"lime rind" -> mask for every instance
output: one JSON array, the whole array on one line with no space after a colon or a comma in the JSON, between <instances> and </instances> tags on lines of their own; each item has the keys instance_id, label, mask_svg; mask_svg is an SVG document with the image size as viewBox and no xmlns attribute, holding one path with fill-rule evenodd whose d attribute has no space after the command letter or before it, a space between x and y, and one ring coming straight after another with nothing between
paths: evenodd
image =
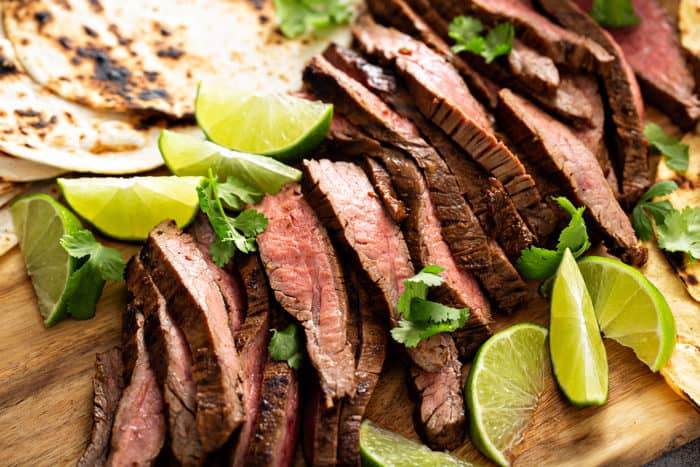
<instances>
[{"instance_id":1,"label":"lime rind","mask_svg":"<svg viewBox=\"0 0 700 467\"><path fill-rule=\"evenodd\" d=\"M655 285L640 272L634 268L614 259L595 256L589 256L579 261L579 265L591 295L601 329L604 335L632 349L640 360L655 372L660 370L670 358L675 346L676 336L675 321L671 310L665 298ZM617 272L612 280L609 273L603 273L606 269Z\"/></svg>"},{"instance_id":2,"label":"lime rind","mask_svg":"<svg viewBox=\"0 0 700 467\"><path fill-rule=\"evenodd\" d=\"M195 104L195 116L198 124L208 139L230 149L273 157L286 162L294 162L307 155L322 142L330 127L333 114L333 106L331 105L279 93L273 94L258 93L235 89L222 82L199 82Z\"/></svg>"},{"instance_id":3,"label":"lime rind","mask_svg":"<svg viewBox=\"0 0 700 467\"><path fill-rule=\"evenodd\" d=\"M159 149L166 165L176 176L206 176L210 168L215 169L220 180L224 180L229 176L234 176L252 187L267 193L275 194L287 183L301 180L301 172L274 159L264 156L240 152L231 150L217 144L188 135L177 133L167 130L163 130L159 138Z\"/></svg>"},{"instance_id":4,"label":"lime rind","mask_svg":"<svg viewBox=\"0 0 700 467\"><path fill-rule=\"evenodd\" d=\"M538 325L527 323L520 323L497 333L484 343L477 353L467 381L465 395L470 417L470 432L472 440L479 451L501 466L509 466L510 462L507 458L507 453L521 438L536 408L539 398L543 391L548 369L546 340L548 333L547 329Z\"/></svg>"},{"instance_id":5,"label":"lime rind","mask_svg":"<svg viewBox=\"0 0 700 467\"><path fill-rule=\"evenodd\" d=\"M73 258L60 246L59 241L64 234L71 234L83 228L81 222L73 213L49 196L44 194L35 194L22 197L11 204L10 209L21 252L36 295L40 313L44 319L44 326L50 327L68 316L64 292L70 276L77 267L77 260Z\"/></svg>"},{"instance_id":6,"label":"lime rind","mask_svg":"<svg viewBox=\"0 0 700 467\"><path fill-rule=\"evenodd\" d=\"M58 179L58 184L66 201L76 213L89 222L99 231L105 235L123 241L141 241L147 238L150 231L162 220L173 219L180 228L184 228L193 221L199 209L198 197L196 189L202 182L202 177L135 177L123 178L119 177Z\"/></svg>"}]
</instances>

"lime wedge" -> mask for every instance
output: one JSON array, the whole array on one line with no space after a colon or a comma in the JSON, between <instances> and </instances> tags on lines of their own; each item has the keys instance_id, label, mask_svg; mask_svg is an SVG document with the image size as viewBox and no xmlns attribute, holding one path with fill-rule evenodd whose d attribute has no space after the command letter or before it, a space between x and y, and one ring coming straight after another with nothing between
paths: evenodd
<instances>
[{"instance_id":1,"label":"lime wedge","mask_svg":"<svg viewBox=\"0 0 700 467\"><path fill-rule=\"evenodd\" d=\"M216 169L219 179L224 180L229 176L234 176L248 184L252 187L271 194L276 194L284 184L301 179L301 172L272 158L229 150L222 146L187 135L164 130L161 134L159 140L159 147L166 165L174 174L180 176L207 175L209 168Z\"/></svg>"},{"instance_id":2,"label":"lime wedge","mask_svg":"<svg viewBox=\"0 0 700 467\"><path fill-rule=\"evenodd\" d=\"M331 105L278 93L272 94L253 93L240 90L221 82L203 82L199 84L195 105L195 114L198 124L211 141L235 150L271 156L284 161L295 161L308 154L321 143L329 130L334 109Z\"/></svg>"},{"instance_id":3,"label":"lime wedge","mask_svg":"<svg viewBox=\"0 0 700 467\"><path fill-rule=\"evenodd\" d=\"M407 467L412 466L416 467L451 466L470 466L474 465L447 453L432 451L426 446L406 438L398 434L379 427L365 419L361 424L360 435L360 443L362 462L362 466L391 467Z\"/></svg>"},{"instance_id":4,"label":"lime wedge","mask_svg":"<svg viewBox=\"0 0 700 467\"><path fill-rule=\"evenodd\" d=\"M465 395L470 414L470 431L472 440L481 452L500 466L509 466L508 452L520 441L535 410L540 397L544 390L549 367L546 344L547 330L539 325L524 323L508 328L494 335L483 344L476 356L465 389Z\"/></svg>"},{"instance_id":5,"label":"lime wedge","mask_svg":"<svg viewBox=\"0 0 700 467\"><path fill-rule=\"evenodd\" d=\"M162 220L173 219L181 229L192 221L198 210L198 197L196 189L201 183L201 177L173 177L91 178L62 178L57 180L66 200L75 212L90 222L105 235L122 240L145 240L152 229Z\"/></svg>"},{"instance_id":6,"label":"lime wedge","mask_svg":"<svg viewBox=\"0 0 700 467\"><path fill-rule=\"evenodd\" d=\"M650 367L652 371L659 371L669 359L674 349L676 338L675 322L670 308L661 292L639 271L617 260L594 256L590 256L581 260L578 264L591 297L600 328L605 336L633 349L638 358Z\"/></svg>"},{"instance_id":7,"label":"lime wedge","mask_svg":"<svg viewBox=\"0 0 700 467\"><path fill-rule=\"evenodd\" d=\"M37 298L40 313L44 319L45 326L50 327L67 316L67 304L62 298L71 273L77 268L77 260L71 257L58 242L64 234L72 234L81 229L82 225L76 216L48 195L36 194L23 197L14 202L10 209L21 252Z\"/></svg>"},{"instance_id":8,"label":"lime wedge","mask_svg":"<svg viewBox=\"0 0 700 467\"><path fill-rule=\"evenodd\" d=\"M551 298L550 331L550 349L554 374L561 389L570 402L578 406L601 405L607 401L608 389L608 368L607 359L591 299L580 271L571 252L567 248L555 277Z\"/></svg>"}]
</instances>

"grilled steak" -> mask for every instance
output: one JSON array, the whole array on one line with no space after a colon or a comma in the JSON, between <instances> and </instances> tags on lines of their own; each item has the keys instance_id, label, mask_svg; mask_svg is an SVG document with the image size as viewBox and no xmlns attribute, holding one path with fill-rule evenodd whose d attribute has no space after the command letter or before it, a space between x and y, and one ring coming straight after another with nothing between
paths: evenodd
<instances>
[{"instance_id":1,"label":"grilled steak","mask_svg":"<svg viewBox=\"0 0 700 467\"><path fill-rule=\"evenodd\" d=\"M307 339L307 349L311 362L318 372L327 406L333 405L333 399L355 395L354 361L346 336L345 321L347 313L347 296L338 260L326 232L310 207L302 196L298 185L289 184L276 195L265 197L257 207L269 220L267 230L258 236L260 255L276 298L289 314L302 323Z\"/></svg>"},{"instance_id":2,"label":"grilled steak","mask_svg":"<svg viewBox=\"0 0 700 467\"><path fill-rule=\"evenodd\" d=\"M508 67L515 78L521 81L530 88L537 93L551 94L560 86L560 78L558 69L550 58L540 54L518 40L515 40L511 51L507 56Z\"/></svg>"},{"instance_id":3,"label":"grilled steak","mask_svg":"<svg viewBox=\"0 0 700 467\"><path fill-rule=\"evenodd\" d=\"M192 374L192 358L184 336L181 330L173 321L167 309L165 299L155 285L138 256L134 256L129 262L126 273L127 286L133 301L146 317L144 329L150 362L162 391L172 454L179 464L185 466L196 466L203 464L204 458L195 416L196 400L196 389Z\"/></svg>"},{"instance_id":4,"label":"grilled steak","mask_svg":"<svg viewBox=\"0 0 700 467\"><path fill-rule=\"evenodd\" d=\"M222 268L219 268L212 260L210 254L210 248L215 235L208 220L204 214L200 212L195 221L188 230L202 254L225 302L228 310L229 322L232 334L235 335L241 327L245 315L244 311L245 307L243 294L240 286L237 282L235 277Z\"/></svg>"},{"instance_id":5,"label":"grilled steak","mask_svg":"<svg viewBox=\"0 0 700 467\"><path fill-rule=\"evenodd\" d=\"M151 233L141 254L141 260L149 271L154 282L165 298L173 319L182 329L193 357L193 377L197 388L196 397L196 417L202 445L205 451L209 452L220 447L226 442L232 431L241 425L246 417L242 399L242 385L239 358L235 348L230 328L225 304L206 261L191 236L180 232L173 221L165 221L157 226Z\"/></svg>"},{"instance_id":6,"label":"grilled steak","mask_svg":"<svg viewBox=\"0 0 700 467\"><path fill-rule=\"evenodd\" d=\"M408 88L421 112L445 131L487 171L491 173L503 183L521 213L526 208L540 203L541 197L533 181L517 158L488 130L490 123L482 107L478 105L451 66L424 45L401 33L376 25L366 18L353 29L356 39L365 52L386 62L393 62L401 76L406 80ZM544 238L543 232L534 232Z\"/></svg>"},{"instance_id":7,"label":"grilled steak","mask_svg":"<svg viewBox=\"0 0 700 467\"><path fill-rule=\"evenodd\" d=\"M241 328L235 337L236 346L240 354L243 372L246 376L244 380L244 400L246 408L246 420L239 432L231 456L231 465L236 467L248 465L247 457L254 433L261 402L263 373L268 356L267 349L270 335L269 324L270 297L262 265L257 255L237 255L236 261L245 291L247 300L246 316Z\"/></svg>"},{"instance_id":8,"label":"grilled steak","mask_svg":"<svg viewBox=\"0 0 700 467\"><path fill-rule=\"evenodd\" d=\"M335 66L363 84L381 97L403 116L412 120L426 139L443 158L455 177L458 185L488 234L499 241L510 258L514 260L519 257L522 250L528 248L535 239L500 183L494 179L489 180L488 175L439 129L425 118L415 106L408 92L400 86L395 76L382 68L368 62L354 51L332 44L324 52L324 56Z\"/></svg>"},{"instance_id":9,"label":"grilled steak","mask_svg":"<svg viewBox=\"0 0 700 467\"><path fill-rule=\"evenodd\" d=\"M549 175L558 179L560 185L566 187L568 194L573 196L578 203L586 206L588 216L611 243L612 248L620 252L624 261L636 265L642 265L646 260L646 250L638 245L638 241L628 217L614 198L612 191L606 182L601 168L594 156L578 138L567 128L524 99L506 89L501 91L500 116L515 143L521 146L526 154Z\"/></svg>"},{"instance_id":10,"label":"grilled steak","mask_svg":"<svg viewBox=\"0 0 700 467\"><path fill-rule=\"evenodd\" d=\"M692 130L700 117L700 102L695 94L695 79L686 62L679 41L677 27L668 16L664 8L655 0L632 0L635 12L641 19L639 25L633 27L610 29L608 31L620 46L638 78L644 94L648 101L669 115L675 123L687 131ZM583 11L590 11L592 0L575 0Z\"/></svg>"},{"instance_id":11,"label":"grilled steak","mask_svg":"<svg viewBox=\"0 0 700 467\"><path fill-rule=\"evenodd\" d=\"M398 199L392 184L390 176L381 163L369 157L362 158L362 165L367 175L370 179L374 187L381 198L386 209L394 222L401 223L407 216L406 208L402 201Z\"/></svg>"},{"instance_id":12,"label":"grilled steak","mask_svg":"<svg viewBox=\"0 0 700 467\"><path fill-rule=\"evenodd\" d=\"M470 270L488 267L489 258L484 254L486 237L473 213L461 195L453 176L444 162L431 146L424 141L413 124L392 111L387 105L358 82L333 66L323 56L315 56L304 73L306 83L312 86L319 97L332 102L349 120L380 142L405 151L415 159L425 174L430 195L443 228L443 235L458 263L463 267Z\"/></svg>"},{"instance_id":13,"label":"grilled steak","mask_svg":"<svg viewBox=\"0 0 700 467\"><path fill-rule=\"evenodd\" d=\"M268 360L264 369L261 391L261 400L259 412L250 445L246 465L254 466L277 467L292 466L300 427L299 405L300 389L296 371L288 366L286 362L274 362Z\"/></svg>"},{"instance_id":14,"label":"grilled steak","mask_svg":"<svg viewBox=\"0 0 700 467\"><path fill-rule=\"evenodd\" d=\"M607 32L600 27L588 14L579 8L570 0L536 0L542 8L564 26L601 44L615 60L600 71L616 134L617 151L614 155L617 165L617 175L620 185L620 193L624 201L634 204L649 184L647 158L647 142L643 135L643 104L639 88L633 72L620 48Z\"/></svg>"},{"instance_id":15,"label":"grilled steak","mask_svg":"<svg viewBox=\"0 0 700 467\"><path fill-rule=\"evenodd\" d=\"M341 403L329 408L324 404L322 390L315 380L313 386L305 394L303 413L303 451L307 465L322 467L331 467L338 464L338 444L339 422Z\"/></svg>"},{"instance_id":16,"label":"grilled steak","mask_svg":"<svg viewBox=\"0 0 700 467\"><path fill-rule=\"evenodd\" d=\"M107 458L113 422L123 391L123 367L121 351L118 347L96 355L95 370L95 375L93 379L94 396L93 401L93 425L90 439L84 452L77 464L78 467L98 467L104 465Z\"/></svg>"},{"instance_id":17,"label":"grilled steak","mask_svg":"<svg viewBox=\"0 0 700 467\"><path fill-rule=\"evenodd\" d=\"M602 47L592 40L559 27L537 12L532 9L528 3L521 0L470 0L459 2L455 2L451 0L430 0L432 4L444 18L452 18L459 15L474 15L491 25L501 22L509 22L514 25L517 36L539 51L552 59L555 63L562 64L575 69L581 68L594 71L610 63L613 59Z\"/></svg>"},{"instance_id":18,"label":"grilled steak","mask_svg":"<svg viewBox=\"0 0 700 467\"><path fill-rule=\"evenodd\" d=\"M416 409L422 426L424 439L431 448L440 450L447 449L454 449L462 444L465 426L465 415L464 400L461 389L461 365L456 356L456 349L452 346L449 350L450 356L448 364L437 372L430 373L415 367L411 367L411 375L420 399Z\"/></svg>"},{"instance_id":19,"label":"grilled steak","mask_svg":"<svg viewBox=\"0 0 700 467\"><path fill-rule=\"evenodd\" d=\"M144 318L137 303L133 302L128 305L125 320L134 320L136 357L129 383L125 390L119 403L112 430L110 453L106 465L111 466L153 465L164 443L166 434L163 400L154 371L151 367L148 353L146 349L143 330Z\"/></svg>"}]
</instances>

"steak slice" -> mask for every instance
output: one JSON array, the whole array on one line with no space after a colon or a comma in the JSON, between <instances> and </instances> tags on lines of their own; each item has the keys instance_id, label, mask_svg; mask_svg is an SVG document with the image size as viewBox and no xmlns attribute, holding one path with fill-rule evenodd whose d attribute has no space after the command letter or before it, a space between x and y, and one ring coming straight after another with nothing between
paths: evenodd
<instances>
[{"instance_id":1,"label":"steak slice","mask_svg":"<svg viewBox=\"0 0 700 467\"><path fill-rule=\"evenodd\" d=\"M192 236L201 252L217 285L226 304L232 334L235 335L241 327L245 314L245 306L243 292L235 277L224 269L217 266L211 259L210 250L211 244L214 239L215 234L206 216L200 212L193 223L187 231Z\"/></svg>"},{"instance_id":2,"label":"steak slice","mask_svg":"<svg viewBox=\"0 0 700 467\"><path fill-rule=\"evenodd\" d=\"M196 396L196 417L202 445L206 452L210 452L222 446L228 439L232 432L245 421L245 413L242 397L241 367L229 325L226 306L206 261L191 236L180 231L172 220L160 223L151 233L141 254L141 260L149 271L154 282L165 298L173 319L183 331L193 358L192 372L197 389Z\"/></svg>"},{"instance_id":3,"label":"steak slice","mask_svg":"<svg viewBox=\"0 0 700 467\"><path fill-rule=\"evenodd\" d=\"M165 299L155 285L139 257L134 255L127 266L126 275L127 286L133 303L145 314L144 332L151 364L162 392L166 408L165 412L170 440L170 449L174 458L183 466L197 466L205 462L195 415L196 403L196 388L192 373L192 358L182 331L173 321L167 309Z\"/></svg>"},{"instance_id":4,"label":"steak slice","mask_svg":"<svg viewBox=\"0 0 700 467\"><path fill-rule=\"evenodd\" d=\"M106 465L111 466L153 465L164 443L166 434L163 400L154 371L151 367L148 353L146 349L143 327L144 318L137 303L132 302L127 307L125 320L134 320L136 357L129 384L124 391L114 421L111 439L111 448Z\"/></svg>"},{"instance_id":5,"label":"steak slice","mask_svg":"<svg viewBox=\"0 0 700 467\"><path fill-rule=\"evenodd\" d=\"M257 207L269 220L268 227L258 238L260 256L265 266L270 285L278 301L287 312L301 323L304 328L307 340L307 349L311 362L318 372L327 405L332 406L333 400L355 395L354 361L346 334L347 296L338 259L325 230L301 194L299 185L289 183L277 195L265 197Z\"/></svg>"},{"instance_id":6,"label":"steak slice","mask_svg":"<svg viewBox=\"0 0 700 467\"><path fill-rule=\"evenodd\" d=\"M561 83L559 72L554 63L550 58L540 54L518 40L514 40L512 50L506 57L509 69L513 76L522 82L536 93L550 94L554 93Z\"/></svg>"},{"instance_id":7,"label":"steak slice","mask_svg":"<svg viewBox=\"0 0 700 467\"><path fill-rule=\"evenodd\" d=\"M625 203L634 204L649 184L649 172L647 160L647 142L643 135L644 110L638 83L630 66L620 48L610 35L603 29L585 12L579 8L570 0L537 0L539 5L562 25L601 44L614 59L612 63L600 71L602 82L615 129L617 150L614 156L617 167L617 176L620 186L620 194Z\"/></svg>"},{"instance_id":8,"label":"steak slice","mask_svg":"<svg viewBox=\"0 0 700 467\"><path fill-rule=\"evenodd\" d=\"M288 366L286 362L276 362L268 360L264 370L261 391L261 400L260 407L249 449L246 465L255 466L284 467L293 465L300 424L299 408L300 390L296 371Z\"/></svg>"},{"instance_id":9,"label":"steak slice","mask_svg":"<svg viewBox=\"0 0 700 467\"><path fill-rule=\"evenodd\" d=\"M331 467L338 464L339 420L341 407L340 403L328 408L323 401L323 394L318 382L314 381L311 389L305 395L303 414L303 453L308 466Z\"/></svg>"},{"instance_id":10,"label":"steak slice","mask_svg":"<svg viewBox=\"0 0 700 467\"><path fill-rule=\"evenodd\" d=\"M616 200L595 157L570 130L521 97L517 96L509 90L505 89L500 92L501 100L499 111L502 121L516 144L521 146L528 156L548 174L559 180L560 185L566 187L566 191L581 205L586 206L588 217L610 242L613 249L619 251L623 260L634 265L642 265L646 260L646 249L640 246L629 219Z\"/></svg>"},{"instance_id":11,"label":"steak slice","mask_svg":"<svg viewBox=\"0 0 700 467\"><path fill-rule=\"evenodd\" d=\"M418 418L421 422L424 439L431 448L439 450L454 449L462 444L466 422L464 400L461 389L461 365L456 356L456 350L453 345L449 350L450 356L448 365L436 372L430 373L414 366L411 369L411 376L416 390L419 395L419 402L416 409Z\"/></svg>"},{"instance_id":12,"label":"steak slice","mask_svg":"<svg viewBox=\"0 0 700 467\"><path fill-rule=\"evenodd\" d=\"M461 266L470 270L482 269L488 266L489 258L484 254L486 237L473 213L463 198L454 179L447 166L434 149L422 139L416 127L408 120L395 113L381 100L358 82L333 66L323 56L315 56L304 72L305 80L319 97L332 102L354 124L358 126L380 142L395 147L408 153L419 165L425 174L430 195L442 225L442 233L453 254Z\"/></svg>"},{"instance_id":13,"label":"steak slice","mask_svg":"<svg viewBox=\"0 0 700 467\"><path fill-rule=\"evenodd\" d=\"M260 408L264 367L268 357L268 345L270 336L269 325L270 295L263 269L257 254L237 255L236 260L247 300L246 316L241 328L235 337L236 346L239 352L245 377L243 386L246 411L246 420L239 432L231 454L231 465L235 467L248 465L247 458L252 441Z\"/></svg>"},{"instance_id":14,"label":"steak slice","mask_svg":"<svg viewBox=\"0 0 700 467\"><path fill-rule=\"evenodd\" d=\"M512 261L518 259L521 251L529 247L534 241L534 237L500 183L491 178L467 155L438 128L426 119L415 106L408 92L399 85L395 76L382 68L368 62L354 51L332 44L324 52L324 56L335 66L376 93L389 104L401 115L412 120L426 139L443 158L455 177L460 190L479 219L486 233L498 240Z\"/></svg>"},{"instance_id":15,"label":"steak slice","mask_svg":"<svg viewBox=\"0 0 700 467\"><path fill-rule=\"evenodd\" d=\"M383 202L384 206L387 210L392 220L398 224L405 220L408 214L402 201L398 199L392 184L390 176L381 163L369 157L362 158L362 165L367 175Z\"/></svg>"},{"instance_id":16,"label":"steak slice","mask_svg":"<svg viewBox=\"0 0 700 467\"><path fill-rule=\"evenodd\" d=\"M533 9L528 3L521 0L469 0L458 2L450 0L430 0L432 4L444 18L452 18L459 15L475 15L488 24L493 25L500 22L508 22L514 25L517 36L540 52L549 57L556 63L564 65L574 69L584 69L594 71L609 64L613 59L600 45L585 36L561 28Z\"/></svg>"},{"instance_id":17,"label":"steak slice","mask_svg":"<svg viewBox=\"0 0 700 467\"><path fill-rule=\"evenodd\" d=\"M388 63L394 63L399 73L405 80L419 110L448 134L488 172L492 174L503 183L521 213L529 206L540 204L541 197L534 182L518 159L488 130L491 125L481 106L477 105L462 81L451 66L424 45L401 33L379 26L366 17L353 28L354 36L365 52ZM536 232L538 236L547 237Z\"/></svg>"},{"instance_id":18,"label":"steak slice","mask_svg":"<svg viewBox=\"0 0 700 467\"><path fill-rule=\"evenodd\" d=\"M93 402L93 424L90 439L86 448L77 464L78 467L99 467L105 464L109 448L112 427L123 390L123 368L122 355L119 348L114 348L108 351L96 354L95 373L93 380L94 395Z\"/></svg>"},{"instance_id":19,"label":"steak slice","mask_svg":"<svg viewBox=\"0 0 700 467\"><path fill-rule=\"evenodd\" d=\"M677 27L660 4L654 0L632 0L635 12L642 19L637 26L607 30L619 45L638 78L646 99L665 113L679 126L686 131L692 130L700 117L700 102L695 92L695 79L687 64L679 40ZM579 7L585 11L589 11L592 4L591 0L575 0Z\"/></svg>"}]
</instances>

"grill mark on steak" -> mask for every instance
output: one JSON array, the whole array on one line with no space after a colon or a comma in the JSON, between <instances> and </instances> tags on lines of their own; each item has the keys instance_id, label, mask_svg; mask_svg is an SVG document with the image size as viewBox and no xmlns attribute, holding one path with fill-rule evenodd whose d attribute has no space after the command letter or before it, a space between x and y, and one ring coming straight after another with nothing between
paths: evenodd
<instances>
[{"instance_id":1,"label":"grill mark on steak","mask_svg":"<svg viewBox=\"0 0 700 467\"><path fill-rule=\"evenodd\" d=\"M498 86L473 68L467 61L452 53L448 44L443 40L447 35L448 26L440 16L436 15L431 16L423 12L419 15L411 6L403 0L369 0L367 4L373 16L383 22L419 39L442 56L454 66L468 85L470 90L491 109L495 109L498 102ZM418 5L413 7L418 9Z\"/></svg>"},{"instance_id":2,"label":"grill mark on steak","mask_svg":"<svg viewBox=\"0 0 700 467\"><path fill-rule=\"evenodd\" d=\"M123 391L123 368L122 355L119 348L114 348L108 351L96 354L95 371L93 382L94 395L93 400L93 424L90 439L83 454L77 464L78 467L99 467L105 464L109 448L113 422Z\"/></svg>"},{"instance_id":3,"label":"grill mark on steak","mask_svg":"<svg viewBox=\"0 0 700 467\"><path fill-rule=\"evenodd\" d=\"M297 372L288 366L286 362L276 362L268 360L265 367L261 391L261 399L260 408L251 442L247 459L248 465L278 467L289 466L293 464L300 424L300 417L298 413L300 393Z\"/></svg>"},{"instance_id":4,"label":"grill mark on steak","mask_svg":"<svg viewBox=\"0 0 700 467\"><path fill-rule=\"evenodd\" d=\"M136 348L136 356L129 384L124 391L114 421L111 439L111 448L106 465L111 466L153 465L164 443L166 434L165 419L163 412L163 400L154 371L151 367L148 353L146 349L143 327L144 317L137 303L132 302L127 307L124 319L134 321L130 328L135 330L133 344Z\"/></svg>"},{"instance_id":5,"label":"grill mark on steak","mask_svg":"<svg viewBox=\"0 0 700 467\"><path fill-rule=\"evenodd\" d=\"M390 176L381 163L369 157L364 157L361 162L366 174L380 197L392 220L398 224L405 220L408 214L402 201L398 199L390 179Z\"/></svg>"},{"instance_id":6,"label":"grill mark on steak","mask_svg":"<svg viewBox=\"0 0 700 467\"><path fill-rule=\"evenodd\" d=\"M405 151L417 162L425 174L430 195L442 225L442 233L456 259L463 268L471 270L483 269L488 266L489 257L484 254L486 237L473 213L461 195L453 176L444 162L431 146L423 140L414 125L394 112L382 101L358 82L333 66L323 56L315 56L304 72L304 78L307 84L313 87L315 93L325 100L333 102L348 119L380 142Z\"/></svg>"},{"instance_id":7,"label":"grill mark on steak","mask_svg":"<svg viewBox=\"0 0 700 467\"><path fill-rule=\"evenodd\" d=\"M219 267L212 261L210 251L211 244L215 236L215 234L208 220L204 214L200 212L191 226L188 231L195 241L205 260L223 298L226 304L232 334L235 335L240 329L244 319L244 314L245 304L242 290L235 277L224 269Z\"/></svg>"},{"instance_id":8,"label":"grill mark on steak","mask_svg":"<svg viewBox=\"0 0 700 467\"><path fill-rule=\"evenodd\" d=\"M614 59L610 65L599 71L602 81L615 130L617 150L614 155L616 161L620 195L627 204L634 204L650 183L647 159L647 142L643 135L644 108L638 83L630 66L620 48L607 31L603 29L571 0L537 0L539 5L562 25L601 44Z\"/></svg>"},{"instance_id":9,"label":"grill mark on steak","mask_svg":"<svg viewBox=\"0 0 700 467\"><path fill-rule=\"evenodd\" d=\"M425 46L402 33L379 26L364 17L353 29L355 38L366 53L388 63L394 63L399 73L405 80L408 88L421 112L451 136L453 140L469 153L487 172L491 173L503 183L521 213L526 208L540 203L541 196L534 182L518 159L488 130L490 124L480 105L475 101L462 81L451 66ZM539 238L547 236L535 231Z\"/></svg>"},{"instance_id":10,"label":"grill mark on steak","mask_svg":"<svg viewBox=\"0 0 700 467\"><path fill-rule=\"evenodd\" d=\"M270 297L262 265L256 253L248 255L237 255L236 261L247 299L246 316L239 333L235 337L236 346L241 356L243 372L246 376L244 380L244 399L246 410L246 421L240 429L232 451L230 465L237 467L247 466L247 458L253 437L260 408L264 367L268 358Z\"/></svg>"},{"instance_id":11,"label":"grill mark on steak","mask_svg":"<svg viewBox=\"0 0 700 467\"><path fill-rule=\"evenodd\" d=\"M181 329L173 322L167 309L165 299L155 285L138 256L133 256L127 265L126 280L131 299L145 315L144 332L151 364L162 392L166 409L165 413L167 421L171 453L181 466L198 466L204 462L204 454L201 444L195 416L196 402L196 389L192 374L192 357Z\"/></svg>"},{"instance_id":12,"label":"grill mark on steak","mask_svg":"<svg viewBox=\"0 0 700 467\"><path fill-rule=\"evenodd\" d=\"M490 25L505 21L514 24L516 36L557 63L576 69L582 68L588 70L595 71L608 65L613 59L600 45L583 35L579 35L558 26L534 10L526 3L519 0L471 0L460 2L455 2L451 0L430 0L432 5L445 18L452 18L459 15L469 16L474 15Z\"/></svg>"},{"instance_id":13,"label":"grill mark on steak","mask_svg":"<svg viewBox=\"0 0 700 467\"><path fill-rule=\"evenodd\" d=\"M665 113L679 126L686 131L692 130L700 117L700 102L695 92L695 79L685 60L678 36L677 27L660 4L654 0L632 0L635 12L641 19L640 23L633 27L611 29L607 30L623 51L627 60L636 74L646 99ZM579 7L585 11L590 11L591 0L575 0Z\"/></svg>"},{"instance_id":14,"label":"grill mark on steak","mask_svg":"<svg viewBox=\"0 0 700 467\"><path fill-rule=\"evenodd\" d=\"M355 52L332 43L324 52L324 56L335 66L376 93L396 111L413 122L427 140L444 159L450 170L454 175L461 192L466 198L487 234L498 240L511 260L519 258L521 251L534 243L534 237L520 215L502 186L497 180L491 178L467 155L438 128L426 119L414 105L411 97L405 89L399 85L395 76L384 69L369 62Z\"/></svg>"},{"instance_id":15,"label":"grill mark on steak","mask_svg":"<svg viewBox=\"0 0 700 467\"><path fill-rule=\"evenodd\" d=\"M229 325L226 306L204 258L191 236L180 231L172 220L160 223L150 234L141 255L141 260L149 271L154 282L165 298L173 319L182 329L193 357L193 377L197 388L196 399L196 417L202 445L205 451L209 452L219 448L226 442L232 431L240 426L245 418L242 396L242 385L239 360Z\"/></svg>"},{"instance_id":16,"label":"grill mark on steak","mask_svg":"<svg viewBox=\"0 0 700 467\"><path fill-rule=\"evenodd\" d=\"M269 219L268 228L257 238L261 258L266 270L270 285L278 301L290 315L300 321L304 328L307 340L307 349L311 362L318 372L327 405L332 407L334 399L355 395L354 362L350 347L346 340L345 317L347 313L347 296L338 260L325 230L303 197L297 184L287 184L277 195L265 197L257 207Z\"/></svg>"},{"instance_id":17,"label":"grill mark on steak","mask_svg":"<svg viewBox=\"0 0 700 467\"><path fill-rule=\"evenodd\" d=\"M558 179L561 186L565 186L578 203L585 206L588 217L612 243L612 248L620 252L624 261L634 265L642 265L646 260L646 249L640 247L629 219L616 200L595 157L570 130L521 97L517 96L509 90L505 89L500 92L501 100L499 110L502 120L516 144L522 147L531 159L548 174Z\"/></svg>"}]
</instances>

